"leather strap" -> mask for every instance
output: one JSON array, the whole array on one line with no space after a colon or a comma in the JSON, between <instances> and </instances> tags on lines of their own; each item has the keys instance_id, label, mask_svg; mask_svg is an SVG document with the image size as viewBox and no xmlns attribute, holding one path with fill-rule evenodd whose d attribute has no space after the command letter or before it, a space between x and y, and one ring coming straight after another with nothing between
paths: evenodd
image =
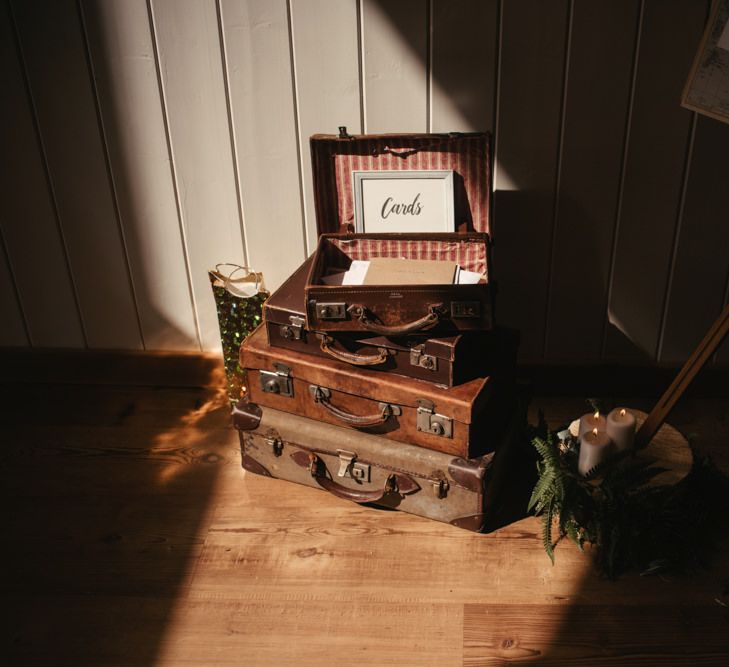
<instances>
[{"instance_id":1,"label":"leather strap","mask_svg":"<svg viewBox=\"0 0 729 667\"><path fill-rule=\"evenodd\" d=\"M442 303L428 305L428 314L421 318L412 322L400 325L389 326L380 324L371 319L368 315L367 309L361 304L353 304L348 309L349 314L354 318L358 319L362 327L371 332L386 336L393 336L404 335L421 331L426 330L432 327L439 321L441 314Z\"/></svg>"},{"instance_id":2,"label":"leather strap","mask_svg":"<svg viewBox=\"0 0 729 667\"><path fill-rule=\"evenodd\" d=\"M320 349L329 355L338 360L355 365L368 366L372 366L381 364L385 362L388 356L388 351L384 348L378 348L378 353L373 355L362 355L345 351L338 350L330 346L333 339L327 335L321 338Z\"/></svg>"},{"instance_id":3,"label":"leather strap","mask_svg":"<svg viewBox=\"0 0 729 667\"><path fill-rule=\"evenodd\" d=\"M383 404L379 413L368 415L356 415L345 411L331 404L328 397L320 387L316 387L311 394L314 402L318 403L336 418L345 423L353 426L360 427L376 426L385 423L393 413L392 407L388 404Z\"/></svg>"}]
</instances>

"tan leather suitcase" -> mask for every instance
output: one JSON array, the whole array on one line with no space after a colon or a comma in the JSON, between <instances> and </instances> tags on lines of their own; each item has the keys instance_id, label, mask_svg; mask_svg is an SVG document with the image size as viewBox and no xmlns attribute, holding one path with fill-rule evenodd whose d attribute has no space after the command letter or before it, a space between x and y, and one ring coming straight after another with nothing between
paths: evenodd
<instances>
[{"instance_id":1,"label":"tan leather suitcase","mask_svg":"<svg viewBox=\"0 0 729 667\"><path fill-rule=\"evenodd\" d=\"M489 216L490 196L490 137L485 133L350 135L341 127L339 135L313 135L311 146L317 222L320 237L306 285L306 320L308 329L331 332L356 331L388 336L398 336L427 331L438 335L493 328L493 281L490 257ZM452 171L454 175L454 232L405 234L401 233L355 233L355 210L353 190L353 171L399 172L404 171ZM421 285L328 285L322 280L331 274L346 270L353 260L369 260L377 257L455 261L462 269L478 272L482 276L477 284Z\"/></svg>"},{"instance_id":2,"label":"tan leather suitcase","mask_svg":"<svg viewBox=\"0 0 729 667\"><path fill-rule=\"evenodd\" d=\"M240 432L242 467L250 473L282 479L325 491L334 496L359 503L368 503L425 517L473 531L490 531L524 516L534 476L533 454L524 447L518 436L518 412L513 412L511 425L494 453L469 460L411 445L396 443L379 436L365 434L249 403L242 402L233 412L233 423Z\"/></svg>"},{"instance_id":3,"label":"tan leather suitcase","mask_svg":"<svg viewBox=\"0 0 729 667\"><path fill-rule=\"evenodd\" d=\"M519 337L517 332L498 328L488 332L475 331L456 335L435 337L419 334L400 337L388 337L358 333L333 334L308 330L305 325L305 283L314 257L309 257L264 304L264 321L270 345L335 359L350 364L420 379L448 387L460 384L477 377L493 374L514 374Z\"/></svg>"},{"instance_id":4,"label":"tan leather suitcase","mask_svg":"<svg viewBox=\"0 0 729 667\"><path fill-rule=\"evenodd\" d=\"M265 328L259 327L241 346L240 359L247 376L248 395L253 403L317 420L366 430L387 438L470 459L494 450L504 427L504 405L513 399L513 388L508 377L501 379L501 386L494 377L478 378L449 389L418 380L370 370L292 350L272 347L267 343Z\"/></svg>"}]
</instances>

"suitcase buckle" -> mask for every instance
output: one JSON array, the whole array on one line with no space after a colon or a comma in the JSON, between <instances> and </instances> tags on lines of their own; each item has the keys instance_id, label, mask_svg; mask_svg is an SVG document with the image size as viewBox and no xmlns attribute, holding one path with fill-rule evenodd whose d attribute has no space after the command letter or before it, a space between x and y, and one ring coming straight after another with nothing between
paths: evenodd
<instances>
[{"instance_id":1,"label":"suitcase buckle","mask_svg":"<svg viewBox=\"0 0 729 667\"><path fill-rule=\"evenodd\" d=\"M438 365L438 361L435 356L424 354L424 343L410 348L410 362L412 366L417 366L432 371L437 371Z\"/></svg>"},{"instance_id":2,"label":"suitcase buckle","mask_svg":"<svg viewBox=\"0 0 729 667\"><path fill-rule=\"evenodd\" d=\"M349 477L361 482L369 482L370 478L370 466L356 461L357 454L356 453L340 449L336 451L339 458L339 469L337 475L339 477Z\"/></svg>"},{"instance_id":3,"label":"suitcase buckle","mask_svg":"<svg viewBox=\"0 0 729 667\"><path fill-rule=\"evenodd\" d=\"M417 431L426 432L434 435L448 438L452 438L452 434L453 428L452 419L444 415L435 413L433 402L427 399L416 399L418 406L416 416L416 427Z\"/></svg>"}]
</instances>

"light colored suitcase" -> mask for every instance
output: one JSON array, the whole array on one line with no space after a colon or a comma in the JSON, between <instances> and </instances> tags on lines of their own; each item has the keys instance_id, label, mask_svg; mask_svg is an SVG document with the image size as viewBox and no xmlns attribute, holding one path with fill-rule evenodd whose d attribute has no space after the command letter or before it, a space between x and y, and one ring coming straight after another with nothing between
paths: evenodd
<instances>
[{"instance_id":1,"label":"light colored suitcase","mask_svg":"<svg viewBox=\"0 0 729 667\"><path fill-rule=\"evenodd\" d=\"M394 442L380 436L358 432L242 401L233 411L233 423L240 432L242 467L252 473L281 479L320 489L340 498L360 503L369 503L429 518L473 531L488 532L524 516L534 477L534 458L512 429L494 452L470 460L408 444ZM514 425L523 423L515 409Z\"/></svg>"}]
</instances>

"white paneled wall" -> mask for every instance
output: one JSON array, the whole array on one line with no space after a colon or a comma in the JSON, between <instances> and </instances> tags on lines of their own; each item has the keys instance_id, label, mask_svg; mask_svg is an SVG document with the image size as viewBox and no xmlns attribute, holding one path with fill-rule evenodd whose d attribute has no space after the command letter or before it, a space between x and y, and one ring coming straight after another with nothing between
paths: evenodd
<instances>
[{"instance_id":1,"label":"white paneled wall","mask_svg":"<svg viewBox=\"0 0 729 667\"><path fill-rule=\"evenodd\" d=\"M268 288L276 288L312 250L317 238L308 137L346 124L350 132L492 131L495 136L495 267L500 286L497 317L522 331L523 359L574 362L609 360L674 362L685 358L727 299L729 272L729 187L729 127L679 108L680 93L707 16L707 0L306 0L6 0L0 15L0 65L5 90L0 108L3 174L0 184L0 345L175 350L218 350L217 320L206 271L219 262L246 263L264 272ZM729 361L726 344L718 360Z\"/></svg>"}]
</instances>

